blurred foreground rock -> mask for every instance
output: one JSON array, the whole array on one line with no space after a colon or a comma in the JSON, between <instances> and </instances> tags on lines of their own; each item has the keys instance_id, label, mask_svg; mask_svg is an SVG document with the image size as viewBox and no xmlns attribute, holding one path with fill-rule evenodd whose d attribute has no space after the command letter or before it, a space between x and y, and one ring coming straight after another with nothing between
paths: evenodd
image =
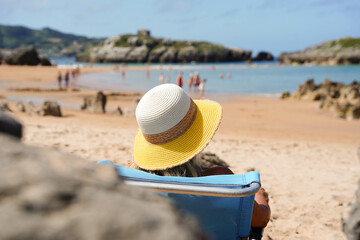
<instances>
[{"instance_id":1,"label":"blurred foreground rock","mask_svg":"<svg viewBox=\"0 0 360 240\"><path fill-rule=\"evenodd\" d=\"M12 118L1 110L0 111L0 134L3 133L8 134L15 137L20 138L22 137L22 126L19 122Z\"/></svg>"},{"instance_id":2,"label":"blurred foreground rock","mask_svg":"<svg viewBox=\"0 0 360 240\"><path fill-rule=\"evenodd\" d=\"M107 96L102 92L100 90L95 97L85 97L83 100L83 105L81 106L81 110L87 110L91 112L100 113L105 113L106 111Z\"/></svg>"},{"instance_id":3,"label":"blurred foreground rock","mask_svg":"<svg viewBox=\"0 0 360 240\"><path fill-rule=\"evenodd\" d=\"M283 99L290 97L295 99L306 100L319 101L320 103L319 107L324 109L328 109L330 108L334 110L336 117L343 118L350 120L356 119L360 119L360 83L355 81L348 85L336 82L333 82L328 79L325 79L324 83L316 84L314 83L314 79L308 79L304 84L300 85L296 91L290 96L286 92L280 97Z\"/></svg>"},{"instance_id":4,"label":"blurred foreground rock","mask_svg":"<svg viewBox=\"0 0 360 240\"><path fill-rule=\"evenodd\" d=\"M0 133L0 239L4 240L53 239L101 240L114 239L181 239L185 240L194 239L206 239L195 220L178 212L168 200L154 193L123 185L114 168L107 166L98 166L70 155L47 149L42 149L26 146L10 137Z\"/></svg>"},{"instance_id":5,"label":"blurred foreground rock","mask_svg":"<svg viewBox=\"0 0 360 240\"><path fill-rule=\"evenodd\" d=\"M350 211L349 216L344 222L343 225L343 229L348 239L349 240L359 240L360 238L360 179L358 183L358 188L356 194L356 199L355 203L352 204L352 207ZM357 150L359 161L360 159L360 145Z\"/></svg>"}]
</instances>

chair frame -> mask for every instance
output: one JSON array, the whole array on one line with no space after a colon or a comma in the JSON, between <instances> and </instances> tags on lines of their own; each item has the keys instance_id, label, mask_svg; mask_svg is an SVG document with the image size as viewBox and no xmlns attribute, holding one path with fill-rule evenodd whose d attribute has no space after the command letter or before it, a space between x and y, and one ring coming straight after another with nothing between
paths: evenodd
<instances>
[{"instance_id":1,"label":"chair frame","mask_svg":"<svg viewBox=\"0 0 360 240\"><path fill-rule=\"evenodd\" d=\"M199 195L221 197L245 197L253 195L260 189L261 185L259 182L252 182L247 188L239 189L233 189L225 188L224 185L219 184L214 187L215 184L211 184L211 186L203 186L207 184L201 184L201 186L198 184L188 183L184 184L177 182L158 181L145 179L134 178L132 177L122 176L125 184L133 186L146 188L158 192L185 194ZM262 236L263 230L262 228L251 228L251 232L250 236L246 237L241 237L240 240L261 240ZM225 185L228 187L230 185Z\"/></svg>"},{"instance_id":2,"label":"chair frame","mask_svg":"<svg viewBox=\"0 0 360 240\"><path fill-rule=\"evenodd\" d=\"M123 176L124 182L129 185L147 188L160 192L172 193L185 194L200 195L220 197L245 197L253 195L259 190L261 186L259 182L252 182L247 188L241 189L237 189L225 188L224 186L228 187L231 185L217 185L213 184L206 186L208 184L199 184L189 183L183 184L176 182L172 182L148 180L129 177ZM232 186L240 186L235 184Z\"/></svg>"},{"instance_id":3,"label":"chair frame","mask_svg":"<svg viewBox=\"0 0 360 240\"><path fill-rule=\"evenodd\" d=\"M102 164L111 165L116 167L125 184L138 187L149 189L157 192L181 194L192 195L198 195L216 197L237 198L254 196L261 186L260 181L256 180L239 183L240 184L234 183L228 184L223 182L215 183L201 182L203 181L187 182L178 181L171 179L156 179L159 177L152 179L136 175L123 174L119 168L125 168L120 166L117 166L106 160L101 160L96 164ZM262 237L263 228L251 228L250 236L246 237L239 237L236 239L247 240L260 240Z\"/></svg>"}]
</instances>

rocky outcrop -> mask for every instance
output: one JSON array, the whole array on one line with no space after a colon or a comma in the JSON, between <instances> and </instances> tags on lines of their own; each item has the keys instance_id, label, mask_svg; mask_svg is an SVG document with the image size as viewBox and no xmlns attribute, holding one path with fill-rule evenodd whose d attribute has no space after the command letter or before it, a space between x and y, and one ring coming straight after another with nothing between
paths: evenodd
<instances>
[{"instance_id":1,"label":"rocky outcrop","mask_svg":"<svg viewBox=\"0 0 360 240\"><path fill-rule=\"evenodd\" d=\"M356 194L356 201L353 203L348 217L344 220L343 225L343 229L346 235L348 240L359 240L360 238L360 179L358 182L358 188ZM358 157L360 161L360 145L358 148Z\"/></svg>"},{"instance_id":2,"label":"rocky outcrop","mask_svg":"<svg viewBox=\"0 0 360 240\"><path fill-rule=\"evenodd\" d=\"M167 50L167 48L165 47L162 47L155 49L150 52L148 57L148 61L151 62L169 62L163 58L165 57L163 57L161 61L160 58L162 56L164 56L164 54ZM172 59L176 59L175 55Z\"/></svg>"},{"instance_id":3,"label":"rocky outcrop","mask_svg":"<svg viewBox=\"0 0 360 240\"><path fill-rule=\"evenodd\" d=\"M311 64L324 64L328 65L349 64L360 64L360 38L344 38L335 41L331 41L323 43L318 45L312 46L308 48L303 51L294 52L290 53L282 53L277 60L282 63L289 64L293 63L302 64L310 63Z\"/></svg>"},{"instance_id":4,"label":"rocky outcrop","mask_svg":"<svg viewBox=\"0 0 360 240\"><path fill-rule=\"evenodd\" d=\"M26 103L20 102L16 102L15 105L15 109L19 112L24 112L29 115L49 116L62 117L61 107L56 101L52 101L46 100L48 101L43 101L41 105L40 106L36 105L32 102L24 102Z\"/></svg>"},{"instance_id":5,"label":"rocky outcrop","mask_svg":"<svg viewBox=\"0 0 360 240\"><path fill-rule=\"evenodd\" d=\"M206 239L195 220L177 211L169 200L149 191L124 185L113 167L96 165L70 155L47 149L42 149L26 146L11 138L0 134L0 239L4 240L17 239L15 240L35 239L39 240L52 239L106 240L115 239L157 239L161 240L170 239L190 240L201 239Z\"/></svg>"},{"instance_id":6,"label":"rocky outcrop","mask_svg":"<svg viewBox=\"0 0 360 240\"><path fill-rule=\"evenodd\" d=\"M39 115L44 116L53 116L60 117L62 116L61 109L60 105L56 102L54 101L44 101L42 104L41 109L39 113Z\"/></svg>"},{"instance_id":7,"label":"rocky outcrop","mask_svg":"<svg viewBox=\"0 0 360 240\"><path fill-rule=\"evenodd\" d=\"M7 102L5 101L1 101L0 104L0 111L7 112L12 112L12 111L9 106Z\"/></svg>"},{"instance_id":8,"label":"rocky outcrop","mask_svg":"<svg viewBox=\"0 0 360 240\"><path fill-rule=\"evenodd\" d=\"M40 60L40 65L45 66L51 66L52 65L49 59L45 57L41 57Z\"/></svg>"},{"instance_id":9,"label":"rocky outcrop","mask_svg":"<svg viewBox=\"0 0 360 240\"><path fill-rule=\"evenodd\" d=\"M100 90L95 97L85 97L84 100L82 107L81 105L81 110L87 110L91 112L98 113L105 113L106 111L107 96L102 92Z\"/></svg>"},{"instance_id":10,"label":"rocky outcrop","mask_svg":"<svg viewBox=\"0 0 360 240\"><path fill-rule=\"evenodd\" d=\"M148 58L148 52L149 50L147 46L143 45L142 46L136 47L133 48L126 57L128 63L129 62L146 62Z\"/></svg>"},{"instance_id":11,"label":"rocky outcrop","mask_svg":"<svg viewBox=\"0 0 360 240\"><path fill-rule=\"evenodd\" d=\"M348 85L342 84L343 83L332 82L328 79L325 79L324 83L316 84L314 83L314 79L309 79L303 84L298 87L298 89L289 97L296 99L306 100L319 101L320 103L319 107L324 109L333 108L336 117L343 118L350 120L356 119L360 119L360 83L355 81ZM281 96L283 97L285 93Z\"/></svg>"},{"instance_id":12,"label":"rocky outcrop","mask_svg":"<svg viewBox=\"0 0 360 240\"><path fill-rule=\"evenodd\" d=\"M49 66L51 65L50 61L46 58L42 58L40 59L37 51L34 47L31 47L27 48L20 48L12 51L10 55L5 58L5 62L10 65L39 65Z\"/></svg>"},{"instance_id":13,"label":"rocky outcrop","mask_svg":"<svg viewBox=\"0 0 360 240\"><path fill-rule=\"evenodd\" d=\"M171 48L167 48L165 52L160 56L160 62L170 63L175 62L177 62L177 58L178 52L175 48L169 47Z\"/></svg>"},{"instance_id":14,"label":"rocky outcrop","mask_svg":"<svg viewBox=\"0 0 360 240\"><path fill-rule=\"evenodd\" d=\"M150 32L146 30L140 30L137 35L121 35L106 39L102 44L91 49L89 53L80 55L76 58L79 61L108 62L168 62L166 63L179 62L184 63L193 61L200 62L218 62L241 61L246 61L251 59L251 51L227 48L223 46L206 42L182 41L177 41L166 39L154 38L150 36Z\"/></svg>"},{"instance_id":15,"label":"rocky outcrop","mask_svg":"<svg viewBox=\"0 0 360 240\"><path fill-rule=\"evenodd\" d=\"M29 48L20 48L13 51L10 56L6 57L5 60L7 64L14 65L37 65L40 63L40 59L38 55L38 53L35 48L31 47Z\"/></svg>"},{"instance_id":16,"label":"rocky outcrop","mask_svg":"<svg viewBox=\"0 0 360 240\"><path fill-rule=\"evenodd\" d=\"M268 52L261 51L255 56L257 57L252 58L252 61L273 61L274 59L273 55L272 54Z\"/></svg>"}]
</instances>

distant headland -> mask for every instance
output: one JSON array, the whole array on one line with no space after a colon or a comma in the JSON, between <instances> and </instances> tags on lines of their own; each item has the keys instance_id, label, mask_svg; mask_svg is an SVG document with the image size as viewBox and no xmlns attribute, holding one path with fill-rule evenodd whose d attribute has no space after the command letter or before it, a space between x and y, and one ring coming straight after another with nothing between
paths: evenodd
<instances>
[{"instance_id":1,"label":"distant headland","mask_svg":"<svg viewBox=\"0 0 360 240\"><path fill-rule=\"evenodd\" d=\"M321 44L312 46L307 48L303 51L294 52L290 53L282 53L277 60L281 63L290 64L316 64L331 65L354 64L360 64L360 38L349 38L343 38L333 41L328 41Z\"/></svg>"},{"instance_id":2,"label":"distant headland","mask_svg":"<svg viewBox=\"0 0 360 240\"><path fill-rule=\"evenodd\" d=\"M237 48L228 48L221 45L203 41L179 41L163 38L155 38L151 36L149 30L142 29L135 35L132 34L120 35L106 39L103 43L77 56L77 61L110 62L150 62L179 63L200 62L233 62L257 60L258 61L273 60L273 56L268 53L260 53L254 58L251 57L252 52L250 51Z\"/></svg>"}]
</instances>

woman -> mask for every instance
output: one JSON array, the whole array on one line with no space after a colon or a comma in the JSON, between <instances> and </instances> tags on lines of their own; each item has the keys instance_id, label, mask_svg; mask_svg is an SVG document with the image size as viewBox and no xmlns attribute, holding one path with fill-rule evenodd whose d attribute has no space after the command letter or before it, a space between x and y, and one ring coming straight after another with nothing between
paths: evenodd
<instances>
[{"instance_id":1,"label":"woman","mask_svg":"<svg viewBox=\"0 0 360 240\"><path fill-rule=\"evenodd\" d=\"M222 115L222 107L216 102L208 100L200 100L194 101L178 86L174 84L163 84L152 89L145 94L140 101L136 109L136 118L140 129L136 137L134 147L134 158L130 166L153 174L169 176L199 177L201 176L225 174L233 174L231 170L224 167L208 168L204 168L198 165L194 157L207 146L217 129L221 121ZM252 222L252 227L265 227L270 219L270 210L267 193L262 189L255 195L255 199Z\"/></svg>"}]
</instances>

